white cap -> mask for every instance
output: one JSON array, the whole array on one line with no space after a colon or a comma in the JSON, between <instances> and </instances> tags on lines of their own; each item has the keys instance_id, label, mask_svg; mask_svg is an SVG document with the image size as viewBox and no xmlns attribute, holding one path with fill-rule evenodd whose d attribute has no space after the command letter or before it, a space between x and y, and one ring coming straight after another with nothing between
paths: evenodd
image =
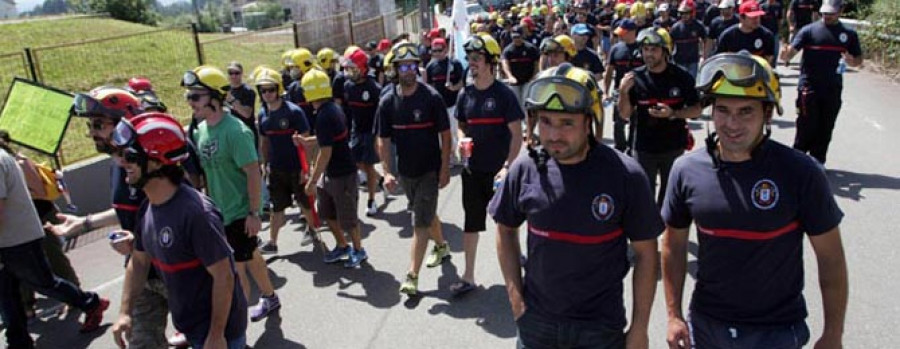
<instances>
[{"instance_id":1,"label":"white cap","mask_svg":"<svg viewBox=\"0 0 900 349\"><path fill-rule=\"evenodd\" d=\"M725 8L734 8L735 6L735 1L733 0L721 0L718 5L718 8L722 9Z\"/></svg>"}]
</instances>

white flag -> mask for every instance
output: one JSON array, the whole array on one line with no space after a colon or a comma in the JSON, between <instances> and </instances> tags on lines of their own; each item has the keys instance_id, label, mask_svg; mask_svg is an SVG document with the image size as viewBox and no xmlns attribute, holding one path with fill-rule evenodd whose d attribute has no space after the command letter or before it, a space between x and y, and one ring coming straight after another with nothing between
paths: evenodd
<instances>
[{"instance_id":1,"label":"white flag","mask_svg":"<svg viewBox=\"0 0 900 349\"><path fill-rule=\"evenodd\" d=\"M461 62L464 68L467 67L467 62L465 58L465 52L462 46L469 37L469 23L465 0L454 0L452 9L451 18L453 25L453 29L452 33L455 56L455 58Z\"/></svg>"}]
</instances>

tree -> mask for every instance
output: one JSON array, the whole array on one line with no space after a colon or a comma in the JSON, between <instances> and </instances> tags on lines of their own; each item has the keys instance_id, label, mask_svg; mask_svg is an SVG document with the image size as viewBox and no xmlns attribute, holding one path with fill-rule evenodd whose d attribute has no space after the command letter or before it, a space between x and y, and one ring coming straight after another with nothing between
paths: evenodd
<instances>
[{"instance_id":1,"label":"tree","mask_svg":"<svg viewBox=\"0 0 900 349\"><path fill-rule=\"evenodd\" d=\"M109 13L111 17L121 20L151 25L155 25L159 18L158 14L153 10L153 0L88 0L92 10L96 12L105 12Z\"/></svg>"}]
</instances>

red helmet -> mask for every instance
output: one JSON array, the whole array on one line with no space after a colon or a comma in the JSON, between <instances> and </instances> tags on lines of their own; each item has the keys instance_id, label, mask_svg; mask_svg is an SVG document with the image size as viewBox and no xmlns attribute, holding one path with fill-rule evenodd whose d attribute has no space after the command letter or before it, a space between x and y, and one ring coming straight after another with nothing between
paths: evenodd
<instances>
[{"instance_id":1,"label":"red helmet","mask_svg":"<svg viewBox=\"0 0 900 349\"><path fill-rule=\"evenodd\" d=\"M127 85L130 92L137 93L147 91L153 92L153 87L151 82L148 78L142 77L134 77L129 79Z\"/></svg>"},{"instance_id":2,"label":"red helmet","mask_svg":"<svg viewBox=\"0 0 900 349\"><path fill-rule=\"evenodd\" d=\"M104 86L93 89L87 94L80 93L75 95L72 105L70 109L70 113L79 117L106 117L117 121L123 118L129 119L142 112L141 101L131 93L123 89L112 87Z\"/></svg>"},{"instance_id":3,"label":"red helmet","mask_svg":"<svg viewBox=\"0 0 900 349\"><path fill-rule=\"evenodd\" d=\"M535 24L532 18L530 17L525 17L520 21L520 25L524 27L525 26L526 26L530 29L533 29L535 26Z\"/></svg>"},{"instance_id":4,"label":"red helmet","mask_svg":"<svg viewBox=\"0 0 900 349\"><path fill-rule=\"evenodd\" d=\"M113 138L113 144L118 147L125 148L125 156L127 161L129 156L144 157L161 162L164 165L174 165L186 159L189 155L185 133L179 123L169 114L154 112L141 114L129 120L124 120L117 125Z\"/></svg>"},{"instance_id":5,"label":"red helmet","mask_svg":"<svg viewBox=\"0 0 900 349\"><path fill-rule=\"evenodd\" d=\"M345 64L351 64L358 68L361 75L367 74L368 64L368 57L365 52L361 49L356 49L345 56Z\"/></svg>"}]
</instances>

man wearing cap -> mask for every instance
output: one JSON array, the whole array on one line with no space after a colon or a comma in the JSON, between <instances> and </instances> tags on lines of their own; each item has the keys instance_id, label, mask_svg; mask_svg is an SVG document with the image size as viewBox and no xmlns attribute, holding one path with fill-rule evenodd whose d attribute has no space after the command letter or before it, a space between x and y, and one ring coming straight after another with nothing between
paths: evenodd
<instances>
[{"instance_id":1,"label":"man wearing cap","mask_svg":"<svg viewBox=\"0 0 900 349\"><path fill-rule=\"evenodd\" d=\"M648 28L640 32L637 39L645 65L626 74L621 81L618 105L622 118L635 123L635 131L631 140L632 154L644 169L650 181L651 193L655 193L657 176L660 181L660 191L656 196L658 205L662 203L670 170L674 160L683 154L687 144L687 136L686 119L699 117L701 110L693 79L687 71L669 62L672 46L671 41L664 29Z\"/></svg>"},{"instance_id":2,"label":"man wearing cap","mask_svg":"<svg viewBox=\"0 0 900 349\"><path fill-rule=\"evenodd\" d=\"M673 167L662 213L667 228L662 241L663 281L668 319L667 341L670 348L800 348L810 340L810 332L805 320L808 315L804 294L804 236L808 238L816 257L824 318L822 336L815 342L814 348L841 348L848 295L848 278L839 225L844 215L836 203L824 171L811 159L769 138L773 112L781 113L779 83L767 61L746 53L723 53L706 60L701 68L697 84L706 104L712 104L712 119L716 132L708 136L706 149L691 152L678 160ZM695 284L687 315L682 310L691 223L696 226L698 246Z\"/></svg>"},{"instance_id":3,"label":"man wearing cap","mask_svg":"<svg viewBox=\"0 0 900 349\"><path fill-rule=\"evenodd\" d=\"M385 85L386 83L384 77L384 70L383 63L385 54L389 51L392 44L389 39L382 39L375 48L374 54L369 56L370 57L368 65L370 69L370 73L380 85Z\"/></svg>"},{"instance_id":4,"label":"man wearing cap","mask_svg":"<svg viewBox=\"0 0 900 349\"><path fill-rule=\"evenodd\" d=\"M465 81L465 71L461 63L456 59L449 56L449 47L445 39L441 38L432 40L432 61L427 64L423 80L437 91L441 95L447 109L448 114L453 116L459 91L463 88ZM457 124L455 118L449 117L452 140L452 144L457 144L456 138ZM456 164L460 164L458 155L454 149L451 162Z\"/></svg>"},{"instance_id":5,"label":"man wearing cap","mask_svg":"<svg viewBox=\"0 0 900 349\"><path fill-rule=\"evenodd\" d=\"M254 111L256 99L256 94L253 89L243 82L243 67L239 62L233 61L227 66L227 72L229 76L230 87L226 96L226 103L230 106L233 113L241 119L254 133L255 144L259 145L259 134L256 123Z\"/></svg>"},{"instance_id":6,"label":"man wearing cap","mask_svg":"<svg viewBox=\"0 0 900 349\"><path fill-rule=\"evenodd\" d=\"M597 19L596 28L599 30L601 54L605 57L609 54L611 47L611 38L615 16L615 12L613 8L614 1L610 0L607 1L603 1L603 6L596 8L594 14Z\"/></svg>"},{"instance_id":7,"label":"man wearing cap","mask_svg":"<svg viewBox=\"0 0 900 349\"><path fill-rule=\"evenodd\" d=\"M781 47L781 38L780 33L784 16L783 8L784 8L782 0L767 0L760 3L760 7L765 13L762 18L761 22L762 26L769 30L774 35L774 59L778 59ZM773 62L774 67L778 62Z\"/></svg>"},{"instance_id":8,"label":"man wearing cap","mask_svg":"<svg viewBox=\"0 0 900 349\"><path fill-rule=\"evenodd\" d=\"M537 73L540 54L538 48L530 43L525 41L522 36L522 28L516 25L511 32L512 42L503 49L500 62L502 70L507 78L507 83L522 103L521 95L522 89Z\"/></svg>"},{"instance_id":9,"label":"man wearing cap","mask_svg":"<svg viewBox=\"0 0 900 349\"><path fill-rule=\"evenodd\" d=\"M572 65L587 70L593 74L596 80L600 80L604 70L602 61L596 51L590 48L589 44L594 32L586 23L580 23L572 26L571 34L574 41L577 52L571 61Z\"/></svg>"},{"instance_id":10,"label":"man wearing cap","mask_svg":"<svg viewBox=\"0 0 900 349\"><path fill-rule=\"evenodd\" d=\"M761 18L765 13L755 0L744 0L739 7L739 24L726 29L718 38L715 53L730 52L734 53L744 50L761 57L774 64L774 58L775 38L772 32L761 26Z\"/></svg>"},{"instance_id":11,"label":"man wearing cap","mask_svg":"<svg viewBox=\"0 0 900 349\"><path fill-rule=\"evenodd\" d=\"M721 2L721 0L710 0L712 4L709 4L704 12L702 22L707 29L708 30L710 28L712 21L716 18L720 16L721 12L720 8L718 6ZM699 6L697 6L698 10L699 12Z\"/></svg>"},{"instance_id":12,"label":"man wearing cap","mask_svg":"<svg viewBox=\"0 0 900 349\"><path fill-rule=\"evenodd\" d=\"M417 73L420 60L413 44L404 43L392 48L392 64L399 77L398 84L381 99L376 115L379 149L382 161L385 187L392 192L397 185L398 176L411 207L413 215L413 236L410 255L411 264L399 291L411 295L417 294L419 273L427 247L429 237L436 242L428 263L429 267L438 267L449 255L449 247L443 238L437 213L438 191L449 183L449 160L451 152L451 139L448 115L441 95L428 85L417 81ZM391 144L396 143L398 159L397 173L392 170Z\"/></svg>"},{"instance_id":13,"label":"man wearing cap","mask_svg":"<svg viewBox=\"0 0 900 349\"><path fill-rule=\"evenodd\" d=\"M431 60L431 41L440 37L440 32L438 28L433 28L423 35L423 39L419 46L419 55L422 60L423 65L427 65Z\"/></svg>"},{"instance_id":14,"label":"man wearing cap","mask_svg":"<svg viewBox=\"0 0 900 349\"><path fill-rule=\"evenodd\" d=\"M706 37L706 30L700 22L694 18L695 9L692 1L685 1L678 7L679 21L673 25L670 32L675 48L673 59L674 63L680 66L689 72L692 76L696 78L698 66L701 57L700 53L705 51L703 44Z\"/></svg>"},{"instance_id":15,"label":"man wearing cap","mask_svg":"<svg viewBox=\"0 0 900 349\"><path fill-rule=\"evenodd\" d=\"M542 71L526 90L526 107L531 117L539 119L541 149L533 148L516 159L491 200L488 211L497 224L497 254L518 331L518 348L649 348L647 328L655 291L658 259L656 238L664 228L652 199L646 176L634 160L598 142L591 134L591 124L602 111L596 85L590 73L568 64ZM635 253L631 285L631 315L626 319L623 281L630 268L627 255L629 242ZM522 265L519 227L527 222L527 261Z\"/></svg>"},{"instance_id":16,"label":"man wearing cap","mask_svg":"<svg viewBox=\"0 0 900 349\"><path fill-rule=\"evenodd\" d=\"M537 29L538 29L534 21L531 17L525 17L519 22L523 32L522 35L524 41L531 43L534 47L539 47L540 44L543 38L540 34Z\"/></svg>"},{"instance_id":17,"label":"man wearing cap","mask_svg":"<svg viewBox=\"0 0 900 349\"><path fill-rule=\"evenodd\" d=\"M795 35L791 44L782 54L782 60L787 64L799 51L803 50L798 85L798 99L796 103L798 108L797 129L793 146L797 150L808 153L822 164L826 163L826 156L836 122L842 103L841 97L843 82L840 60L844 61L847 66L858 67L863 63L863 57L857 33L840 22L842 7L842 0L825 0L820 9L822 19L804 27Z\"/></svg>"},{"instance_id":18,"label":"man wearing cap","mask_svg":"<svg viewBox=\"0 0 900 349\"><path fill-rule=\"evenodd\" d=\"M734 25L739 23L739 19L734 14L735 0L720 0L720 1L717 7L720 11L720 15L711 21L710 25L708 27L708 35L704 47L706 51L705 57L711 56L717 46L716 45L716 41L723 32Z\"/></svg>"},{"instance_id":19,"label":"man wearing cap","mask_svg":"<svg viewBox=\"0 0 900 349\"><path fill-rule=\"evenodd\" d=\"M819 13L815 10L821 7L824 2L821 0L792 0L788 8L787 13L790 37L790 41L793 41L793 36L801 29L805 26L819 19Z\"/></svg>"},{"instance_id":20,"label":"man wearing cap","mask_svg":"<svg viewBox=\"0 0 900 349\"><path fill-rule=\"evenodd\" d=\"M672 26L676 23L676 20L670 16L669 7L669 3L663 3L658 7L656 11L658 16L653 22L654 27L663 28L667 30L671 30Z\"/></svg>"},{"instance_id":21,"label":"man wearing cap","mask_svg":"<svg viewBox=\"0 0 900 349\"><path fill-rule=\"evenodd\" d=\"M640 46L636 41L636 24L630 20L623 20L615 31L615 35L620 39L612 48L608 56L603 82L603 100L605 101L612 97L610 83L614 82L613 89L618 90L623 77L629 72L636 68L645 65L640 56ZM613 104L614 127L613 132L614 148L625 153L629 147L631 137L633 133L633 125L621 117L618 106ZM630 124L626 135L625 124Z\"/></svg>"}]
</instances>

